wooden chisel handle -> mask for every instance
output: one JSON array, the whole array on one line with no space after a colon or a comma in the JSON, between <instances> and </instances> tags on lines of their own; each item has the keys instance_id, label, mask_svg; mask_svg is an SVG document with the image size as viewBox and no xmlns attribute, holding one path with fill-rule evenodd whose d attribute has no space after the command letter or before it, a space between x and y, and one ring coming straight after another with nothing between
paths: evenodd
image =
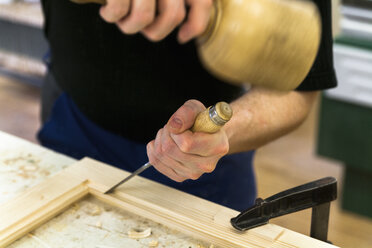
<instances>
[{"instance_id":1,"label":"wooden chisel handle","mask_svg":"<svg viewBox=\"0 0 372 248\"><path fill-rule=\"evenodd\" d=\"M225 102L218 102L218 103L208 108L204 111L198 114L198 115L192 128L191 127L191 131L196 132L214 133L218 131L222 127L230 120L233 114L233 112L229 104Z\"/></svg>"}]
</instances>

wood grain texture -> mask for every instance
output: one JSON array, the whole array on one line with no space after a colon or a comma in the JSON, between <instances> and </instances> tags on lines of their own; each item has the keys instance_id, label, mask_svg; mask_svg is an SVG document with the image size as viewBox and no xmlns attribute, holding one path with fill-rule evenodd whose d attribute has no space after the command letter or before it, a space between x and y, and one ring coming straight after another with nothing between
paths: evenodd
<instances>
[{"instance_id":1,"label":"wood grain texture","mask_svg":"<svg viewBox=\"0 0 372 248\"><path fill-rule=\"evenodd\" d=\"M205 67L216 76L234 84L246 83L282 90L290 90L296 88L303 80L309 71L316 56L320 40L320 18L317 8L313 3L308 1L278 0L250 0L246 1L236 0L217 0L216 4L217 8L214 29L199 40L199 55Z\"/></svg>"},{"instance_id":2,"label":"wood grain texture","mask_svg":"<svg viewBox=\"0 0 372 248\"><path fill-rule=\"evenodd\" d=\"M75 178L65 171L63 171L36 186L31 188L12 200L0 206L0 247L4 247L16 240L50 219L76 201L88 194L88 189L85 180L80 180L80 178Z\"/></svg>"},{"instance_id":3,"label":"wood grain texture","mask_svg":"<svg viewBox=\"0 0 372 248\"><path fill-rule=\"evenodd\" d=\"M176 229L192 236L222 247L276 247L280 248L291 247L335 247L328 244L275 225L268 224L245 232L237 232L230 224L230 218L238 214L236 211L160 184L141 177L137 177L123 185L111 194L104 194L105 190L129 173L90 159L84 159L71 166L44 182L0 207L0 247L4 247L54 216L70 204L89 193L106 202L130 212L152 220L159 223Z\"/></svg>"},{"instance_id":4,"label":"wood grain texture","mask_svg":"<svg viewBox=\"0 0 372 248\"><path fill-rule=\"evenodd\" d=\"M209 108L205 111L200 113L197 118L192 128L191 129L192 132L197 132L214 133L220 130L221 126L219 126L214 123L210 120L209 113L208 113Z\"/></svg>"},{"instance_id":5,"label":"wood grain texture","mask_svg":"<svg viewBox=\"0 0 372 248\"><path fill-rule=\"evenodd\" d=\"M228 103L224 102L218 102L216 105L216 111L220 117L226 121L228 121L232 118L233 112L232 108L231 107Z\"/></svg>"},{"instance_id":6,"label":"wood grain texture","mask_svg":"<svg viewBox=\"0 0 372 248\"><path fill-rule=\"evenodd\" d=\"M313 247L335 247L328 244L274 225L270 224L243 232L236 231L230 224L230 218L236 216L239 212L188 194L179 191L141 177L137 177L118 188L112 195L103 194L105 188L102 187L103 181L93 181L89 186L91 194L104 201L111 204L122 208L133 213L150 219L154 221L181 231L200 239L222 247ZM102 171L103 164L86 160L95 171ZM105 175L115 173L114 171L110 172L105 170Z\"/></svg>"},{"instance_id":7,"label":"wood grain texture","mask_svg":"<svg viewBox=\"0 0 372 248\"><path fill-rule=\"evenodd\" d=\"M232 108L231 107L228 103L224 102L218 102L214 107L212 106L197 115L195 122L191 129L193 132L197 132L214 133L219 131L224 125L224 124L230 120L233 114ZM219 125L212 121L212 118L214 118L216 117L224 122L224 123ZM215 117L211 117L209 112L210 110L211 109L216 111L212 111L217 115Z\"/></svg>"}]
</instances>

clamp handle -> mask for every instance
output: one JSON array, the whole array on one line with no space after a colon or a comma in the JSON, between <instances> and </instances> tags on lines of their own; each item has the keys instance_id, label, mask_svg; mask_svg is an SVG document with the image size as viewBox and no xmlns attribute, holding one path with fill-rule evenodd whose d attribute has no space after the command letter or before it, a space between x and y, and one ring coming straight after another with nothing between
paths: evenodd
<instances>
[{"instance_id":1,"label":"clamp handle","mask_svg":"<svg viewBox=\"0 0 372 248\"><path fill-rule=\"evenodd\" d=\"M332 177L327 177L309 183L286 190L265 199L257 198L254 206L242 212L236 217L231 219L231 223L233 227L241 231L263 225L268 223L270 219L309 208L313 208L312 217L311 236L320 240L327 241L327 237L330 202L337 198L337 180Z\"/></svg>"}]
</instances>

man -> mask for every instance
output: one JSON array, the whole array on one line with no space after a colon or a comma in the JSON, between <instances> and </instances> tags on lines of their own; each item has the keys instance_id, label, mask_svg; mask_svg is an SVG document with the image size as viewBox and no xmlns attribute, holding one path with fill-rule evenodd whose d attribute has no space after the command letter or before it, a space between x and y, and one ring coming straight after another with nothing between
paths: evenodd
<instances>
[{"instance_id":1,"label":"man","mask_svg":"<svg viewBox=\"0 0 372 248\"><path fill-rule=\"evenodd\" d=\"M207 24L212 4L212 0L108 0L106 5L102 7L94 4L78 5L66 0L43 0L43 8L46 19L45 30L51 49L50 71L43 92L43 110L45 123L39 134L39 139L43 145L77 158L89 156L130 171L134 170L149 160L160 174L151 168L141 175L168 185L238 210L250 207L256 196L253 166L253 150L293 130L305 119L319 90L336 86L332 55L331 8L329 0L315 0L321 12L323 31L321 46L316 60L309 74L296 91L280 92L254 87L247 92L242 88L225 83L207 73L201 65L197 56L194 43L189 41L203 32ZM208 106L222 100L230 102L234 112L233 118L216 134L194 133L187 130L192 126L197 114ZM186 4L190 7L186 14Z\"/></svg>"}]
</instances>

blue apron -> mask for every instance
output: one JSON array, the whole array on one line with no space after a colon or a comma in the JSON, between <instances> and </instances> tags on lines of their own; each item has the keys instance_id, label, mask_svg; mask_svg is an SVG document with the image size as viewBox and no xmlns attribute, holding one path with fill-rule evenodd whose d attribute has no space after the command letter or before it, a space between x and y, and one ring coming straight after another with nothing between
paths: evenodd
<instances>
[{"instance_id":1,"label":"blue apron","mask_svg":"<svg viewBox=\"0 0 372 248\"><path fill-rule=\"evenodd\" d=\"M38 134L38 138L42 145L56 151L70 156L79 159L87 156L130 172L135 170L148 161L146 150L146 144L137 143L116 135L105 130L95 124L82 114L70 97L66 93L62 93L54 105L49 119L40 130ZM198 180L187 180L181 183L175 182L158 172L153 168L148 169L140 175L142 176L180 190L240 211L245 209L254 204L256 196L256 190L254 173L252 164L254 151L225 156L219 162L214 172L202 175Z\"/></svg>"}]
</instances>

